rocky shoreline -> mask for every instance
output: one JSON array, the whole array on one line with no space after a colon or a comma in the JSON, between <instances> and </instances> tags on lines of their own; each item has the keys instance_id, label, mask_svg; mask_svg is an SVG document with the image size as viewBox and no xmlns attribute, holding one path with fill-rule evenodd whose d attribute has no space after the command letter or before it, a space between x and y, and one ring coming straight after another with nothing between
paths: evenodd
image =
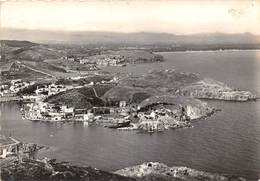
<instances>
[{"instance_id":1,"label":"rocky shoreline","mask_svg":"<svg viewBox=\"0 0 260 181\"><path fill-rule=\"evenodd\" d=\"M42 160L23 159L23 163L19 163L16 161L8 165L1 168L1 179L4 181L20 181L21 179L24 181L67 181L71 180L98 181L164 181L200 181L204 180L211 181L246 181L250 179L237 176L223 174L211 173L197 170L185 167L169 167L163 163L155 162L149 162L139 165L122 169L112 173L104 171L88 166L79 166L73 165L68 162L58 162L54 159L51 160L46 158Z\"/></svg>"},{"instance_id":2,"label":"rocky shoreline","mask_svg":"<svg viewBox=\"0 0 260 181\"><path fill-rule=\"evenodd\" d=\"M244 181L248 180L248 179L236 176L212 173L200 171L193 169L185 167L169 167L166 165L162 163L156 162L149 162L139 165L119 170L113 173L115 173L124 176L141 180L162 180L166 181L179 180L186 181L190 180L195 181L200 181L204 180L211 181Z\"/></svg>"},{"instance_id":3,"label":"rocky shoreline","mask_svg":"<svg viewBox=\"0 0 260 181\"><path fill-rule=\"evenodd\" d=\"M192 120L206 118L215 113L217 110L199 99L219 100L244 102L256 99L256 95L248 91L242 91L229 86L222 82L207 78L201 79L197 74L165 69L167 70L155 70L138 77L129 74L121 77L117 74L113 76L107 73L88 77L83 77L79 79L75 79L73 84L65 85L67 81L71 82L73 80L69 80L58 81L49 85L45 85L40 89L38 85L27 97L31 97L36 100L24 105L23 114L25 119L49 122L80 122L86 125L96 125L123 130L137 130L150 132L161 131L171 128L177 128L192 127ZM98 77L98 81L94 83L91 80ZM108 80L107 75L110 75Z\"/></svg>"},{"instance_id":4,"label":"rocky shoreline","mask_svg":"<svg viewBox=\"0 0 260 181\"><path fill-rule=\"evenodd\" d=\"M244 91L238 90L227 85L221 82L211 79L204 79L200 81L199 81L187 86L183 87L175 92L176 95L179 95L192 97L202 99L220 100L229 101L233 101L244 102L257 99L256 95L248 91Z\"/></svg>"},{"instance_id":5,"label":"rocky shoreline","mask_svg":"<svg viewBox=\"0 0 260 181\"><path fill-rule=\"evenodd\" d=\"M237 176L199 171L191 168L180 166L170 167L162 163L156 162L149 162L134 166L121 169L114 172L109 172L97 169L90 166L82 166L74 165L69 162L58 162L54 159L45 158L41 159L37 159L37 152L42 151L49 148L45 146L41 146L33 143L20 143L20 150L23 152L18 152L17 156L11 154L10 158L5 158L1 164L1 176L0 180L5 181L21 181L19 180L28 181L70 181L74 180L81 181L148 181L200 181L204 180L211 181L248 181L253 179L244 178Z\"/></svg>"}]
</instances>

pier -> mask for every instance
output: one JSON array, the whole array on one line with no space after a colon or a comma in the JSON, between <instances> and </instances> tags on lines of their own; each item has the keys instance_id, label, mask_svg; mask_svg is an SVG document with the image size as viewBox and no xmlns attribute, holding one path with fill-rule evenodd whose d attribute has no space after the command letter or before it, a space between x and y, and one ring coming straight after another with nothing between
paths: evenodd
<instances>
[{"instance_id":1,"label":"pier","mask_svg":"<svg viewBox=\"0 0 260 181\"><path fill-rule=\"evenodd\" d=\"M14 96L12 97L0 97L0 102L5 102L18 101L22 101L23 99L23 98L18 96Z\"/></svg>"}]
</instances>

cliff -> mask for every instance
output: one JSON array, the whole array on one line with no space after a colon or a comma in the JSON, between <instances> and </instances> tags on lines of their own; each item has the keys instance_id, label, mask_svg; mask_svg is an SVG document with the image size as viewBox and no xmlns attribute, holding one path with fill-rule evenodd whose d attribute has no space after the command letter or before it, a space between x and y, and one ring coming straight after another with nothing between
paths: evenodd
<instances>
[{"instance_id":1,"label":"cliff","mask_svg":"<svg viewBox=\"0 0 260 181\"><path fill-rule=\"evenodd\" d=\"M210 106L205 102L201 101L197 99L181 96L170 96L164 95L162 96L158 96L150 97L141 102L138 106L140 110L144 110L148 108L153 108L157 106L157 105L161 105L164 107L168 107L166 108L173 111L182 107L186 113L190 118L191 119L196 119L207 116L213 112L214 112L214 108Z\"/></svg>"}]
</instances>

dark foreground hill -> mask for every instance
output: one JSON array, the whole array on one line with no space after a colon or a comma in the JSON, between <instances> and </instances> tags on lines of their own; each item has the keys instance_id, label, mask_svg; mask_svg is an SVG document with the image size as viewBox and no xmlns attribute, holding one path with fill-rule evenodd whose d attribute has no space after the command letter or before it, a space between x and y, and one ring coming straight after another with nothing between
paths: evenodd
<instances>
[{"instance_id":1,"label":"dark foreground hill","mask_svg":"<svg viewBox=\"0 0 260 181\"><path fill-rule=\"evenodd\" d=\"M66 162L57 163L53 160L47 162L42 162L31 160L25 160L22 164L15 163L11 164L5 167L1 168L1 177L3 181L22 181L20 180L27 181L135 181L135 179L122 176L104 171L99 170L95 168L89 167L81 167L72 165Z\"/></svg>"},{"instance_id":2,"label":"dark foreground hill","mask_svg":"<svg viewBox=\"0 0 260 181\"><path fill-rule=\"evenodd\" d=\"M19 180L28 181L206 181L247 181L247 179L235 176L231 176L220 174L210 173L196 170L185 167L168 167L167 165L160 163L149 162L136 166L123 169L113 173L108 172L100 170L95 168L89 167L82 167L73 165L67 162L62 162L58 163L54 160L43 160L41 161L29 160L28 159L23 161L23 163L14 162L1 168L1 179L4 181L21 181Z\"/></svg>"},{"instance_id":3,"label":"dark foreground hill","mask_svg":"<svg viewBox=\"0 0 260 181\"><path fill-rule=\"evenodd\" d=\"M235 176L205 172L185 167L169 167L166 165L162 163L156 162L147 162L149 163L144 163L140 165L135 166L116 171L115 173L124 176L142 180L146 180L171 181L179 180L188 181L246 181L247 179L241 177Z\"/></svg>"}]
</instances>

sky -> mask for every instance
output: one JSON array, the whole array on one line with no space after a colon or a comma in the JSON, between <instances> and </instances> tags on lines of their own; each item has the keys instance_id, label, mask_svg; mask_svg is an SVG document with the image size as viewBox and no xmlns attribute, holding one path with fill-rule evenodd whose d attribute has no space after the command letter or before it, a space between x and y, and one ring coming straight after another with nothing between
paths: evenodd
<instances>
[{"instance_id":1,"label":"sky","mask_svg":"<svg viewBox=\"0 0 260 181\"><path fill-rule=\"evenodd\" d=\"M1 21L2 27L7 28L53 30L78 31L103 31L126 32L162 32L180 34L189 34L211 32L236 33L242 33L247 32L255 34L260 34L260 0L237 0L233 1L229 0L216 1L198 0L187 1L183 0L176 1L172 0L154 0L150 1L146 0L90 0L86 1L58 0L8 0L0 0L5 1L2 5L1 10Z\"/></svg>"}]
</instances>

